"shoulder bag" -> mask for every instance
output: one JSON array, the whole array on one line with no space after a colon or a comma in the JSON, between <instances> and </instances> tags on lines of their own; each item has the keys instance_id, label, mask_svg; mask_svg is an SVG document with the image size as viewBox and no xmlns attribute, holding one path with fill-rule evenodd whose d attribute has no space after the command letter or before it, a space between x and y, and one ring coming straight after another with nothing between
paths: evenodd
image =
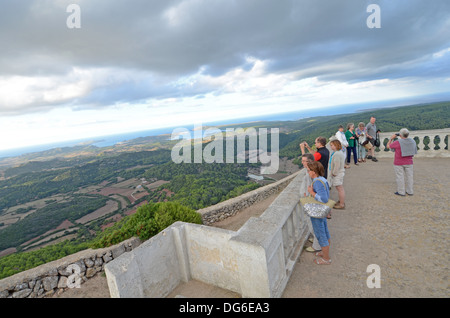
<instances>
[{"instance_id":1,"label":"shoulder bag","mask_svg":"<svg viewBox=\"0 0 450 318\"><path fill-rule=\"evenodd\" d=\"M376 139L374 143L375 148L376 147L380 147L380 143L381 145L380 141L379 134L377 131L376 135Z\"/></svg>"},{"instance_id":2,"label":"shoulder bag","mask_svg":"<svg viewBox=\"0 0 450 318\"><path fill-rule=\"evenodd\" d=\"M327 203L323 203L319 201L317 201L314 197L310 196L306 197L300 198L300 202L302 205L304 210L308 216L315 218L324 218L330 213L331 209L335 204L336 202L330 199L329 199ZM325 188L326 187L325 183L321 180L318 180L323 184Z\"/></svg>"}]
</instances>

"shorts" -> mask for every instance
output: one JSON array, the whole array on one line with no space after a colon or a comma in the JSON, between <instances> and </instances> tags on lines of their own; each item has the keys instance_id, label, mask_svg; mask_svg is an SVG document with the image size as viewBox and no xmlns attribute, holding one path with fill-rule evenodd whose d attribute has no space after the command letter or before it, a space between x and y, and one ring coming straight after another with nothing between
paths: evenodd
<instances>
[{"instance_id":1,"label":"shorts","mask_svg":"<svg viewBox=\"0 0 450 318\"><path fill-rule=\"evenodd\" d=\"M330 186L338 186L343 185L343 183L345 172L341 172L336 176L330 176L330 178L329 182Z\"/></svg>"}]
</instances>

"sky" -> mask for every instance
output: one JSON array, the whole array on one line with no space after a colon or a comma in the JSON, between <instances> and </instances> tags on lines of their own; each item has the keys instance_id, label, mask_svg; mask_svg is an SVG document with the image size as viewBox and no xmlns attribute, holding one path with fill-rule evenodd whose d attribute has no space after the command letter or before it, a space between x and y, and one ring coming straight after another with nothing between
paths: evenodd
<instances>
[{"instance_id":1,"label":"sky","mask_svg":"<svg viewBox=\"0 0 450 318\"><path fill-rule=\"evenodd\" d=\"M446 92L450 92L450 0L396 0L184 0L0 0L0 150L99 136L208 122L309 109L319 109L335 105L372 102ZM377 4L379 10L367 12L370 4ZM379 23L379 27L370 28L367 21ZM70 4L78 4L76 11Z\"/></svg>"}]
</instances>

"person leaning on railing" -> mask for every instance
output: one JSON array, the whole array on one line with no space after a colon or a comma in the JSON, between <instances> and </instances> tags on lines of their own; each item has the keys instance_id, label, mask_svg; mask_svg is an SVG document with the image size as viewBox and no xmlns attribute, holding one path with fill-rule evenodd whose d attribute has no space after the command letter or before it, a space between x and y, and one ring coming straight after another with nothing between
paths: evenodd
<instances>
[{"instance_id":1,"label":"person leaning on railing","mask_svg":"<svg viewBox=\"0 0 450 318\"><path fill-rule=\"evenodd\" d=\"M327 265L331 264L330 251L329 253L330 245L330 235L327 224L327 218L316 218L310 217L314 233L321 247L321 251L314 254L317 258L313 261L318 265ZM312 185L308 187L308 191L312 197L323 203L327 203L329 200L329 186L327 181L324 177L324 167L320 162L316 161L307 164L309 175L313 181ZM320 182L313 182L318 181Z\"/></svg>"},{"instance_id":2,"label":"person leaning on railing","mask_svg":"<svg viewBox=\"0 0 450 318\"><path fill-rule=\"evenodd\" d=\"M300 188L300 196L305 197L309 195L308 187L312 184L312 180L308 172L308 164L314 162L315 160L313 155L309 153L304 153L301 160L303 166L306 171L303 181ZM312 244L312 246L307 247L305 250L308 252L314 253L320 251L321 247L317 238L315 235L310 218L311 217L306 217L306 221L309 231L313 236L309 240Z\"/></svg>"}]
</instances>

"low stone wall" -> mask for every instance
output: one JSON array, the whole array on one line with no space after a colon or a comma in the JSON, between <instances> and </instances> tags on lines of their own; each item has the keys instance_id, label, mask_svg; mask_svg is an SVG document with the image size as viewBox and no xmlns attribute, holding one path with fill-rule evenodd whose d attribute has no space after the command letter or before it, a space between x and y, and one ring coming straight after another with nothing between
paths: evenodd
<instances>
[{"instance_id":1,"label":"low stone wall","mask_svg":"<svg viewBox=\"0 0 450 318\"><path fill-rule=\"evenodd\" d=\"M49 297L56 293L61 293L68 289L72 284L74 287L78 283L82 284L99 272L103 271L106 264L124 253L132 250L141 244L139 238L134 237L116 245L106 248L93 250L93 249L84 250L55 261L50 262L37 267L0 280L0 298L38 298Z\"/></svg>"},{"instance_id":2,"label":"low stone wall","mask_svg":"<svg viewBox=\"0 0 450 318\"><path fill-rule=\"evenodd\" d=\"M268 197L275 193L280 193L300 172L301 170L283 179L278 181L246 193L238 197L227 200L206 208L196 211L201 214L204 225L209 225L223 220L236 214L246 208L251 206L256 203L262 201Z\"/></svg>"},{"instance_id":3,"label":"low stone wall","mask_svg":"<svg viewBox=\"0 0 450 318\"><path fill-rule=\"evenodd\" d=\"M299 201L305 171L301 170L290 178L284 179L277 185L273 184L265 189L261 188L248 196L246 200L239 199L238 201L246 201L278 187L282 187L284 182L289 183L260 217L251 217L237 232L204 225L176 222L129 253L125 254L106 265L105 269L111 298L166 297L181 283L196 280L234 292L245 298L258 298L281 297L296 262L310 233L307 224L307 217Z\"/></svg>"}]
</instances>

